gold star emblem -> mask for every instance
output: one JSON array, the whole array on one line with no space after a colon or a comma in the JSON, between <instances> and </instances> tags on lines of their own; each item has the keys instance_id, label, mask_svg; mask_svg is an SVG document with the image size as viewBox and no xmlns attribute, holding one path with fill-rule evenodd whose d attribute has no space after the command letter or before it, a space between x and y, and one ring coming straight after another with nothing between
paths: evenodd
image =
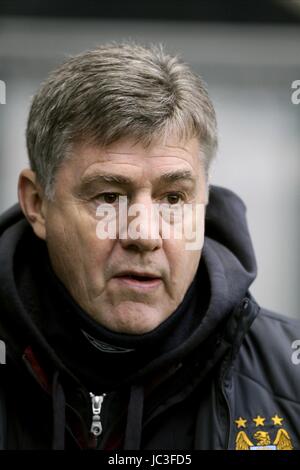
<instances>
[{"instance_id":1,"label":"gold star emblem","mask_svg":"<svg viewBox=\"0 0 300 470\"><path fill-rule=\"evenodd\" d=\"M264 426L264 424L265 418L261 417L260 416L259 414L257 417L253 419L254 423L255 421L256 427L259 426Z\"/></svg>"},{"instance_id":2,"label":"gold star emblem","mask_svg":"<svg viewBox=\"0 0 300 470\"><path fill-rule=\"evenodd\" d=\"M235 420L235 424L236 423L238 428L246 428L246 426L247 420L242 418L243 417L239 417L239 419Z\"/></svg>"},{"instance_id":3,"label":"gold star emblem","mask_svg":"<svg viewBox=\"0 0 300 470\"><path fill-rule=\"evenodd\" d=\"M275 426L276 425L280 425L281 427L283 419L284 418L280 418L277 414L271 418Z\"/></svg>"}]
</instances>

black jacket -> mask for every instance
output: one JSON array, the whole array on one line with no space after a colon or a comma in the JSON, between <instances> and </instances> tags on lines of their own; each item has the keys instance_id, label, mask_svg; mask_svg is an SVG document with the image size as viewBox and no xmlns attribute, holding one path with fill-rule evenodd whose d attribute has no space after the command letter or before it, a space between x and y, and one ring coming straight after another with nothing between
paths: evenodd
<instances>
[{"instance_id":1,"label":"black jacket","mask_svg":"<svg viewBox=\"0 0 300 470\"><path fill-rule=\"evenodd\" d=\"M65 449L87 448L110 449L173 449L180 450L203 449L248 449L255 448L300 449L300 366L294 341L300 338L300 322L273 313L259 307L248 290L256 275L256 264L245 218L245 205L232 191L212 186L206 216L205 241L202 256L207 272L209 284L209 303L197 326L185 341L146 364L127 384L104 397L101 413L103 432L99 439L90 432L93 419L90 391L66 366L41 332L38 319L44 314L37 308L40 292L26 274L35 255L34 247L37 240L17 204L0 218L0 338L6 345L6 364L0 365L0 446L4 449ZM32 306L23 305L21 291L30 291ZM32 243L29 254L24 241L30 237Z\"/></svg>"}]
</instances>

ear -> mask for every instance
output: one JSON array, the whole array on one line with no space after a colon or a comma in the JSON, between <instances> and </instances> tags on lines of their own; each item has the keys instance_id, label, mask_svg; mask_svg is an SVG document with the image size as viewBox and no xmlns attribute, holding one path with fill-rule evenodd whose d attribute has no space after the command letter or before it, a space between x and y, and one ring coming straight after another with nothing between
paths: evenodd
<instances>
[{"instance_id":1,"label":"ear","mask_svg":"<svg viewBox=\"0 0 300 470\"><path fill-rule=\"evenodd\" d=\"M46 239L45 217L46 213L46 199L44 196L42 189L37 180L36 173L29 169L25 169L19 174L18 189L18 197L21 208L26 218L31 225L36 235L40 238L44 240Z\"/></svg>"}]
</instances>

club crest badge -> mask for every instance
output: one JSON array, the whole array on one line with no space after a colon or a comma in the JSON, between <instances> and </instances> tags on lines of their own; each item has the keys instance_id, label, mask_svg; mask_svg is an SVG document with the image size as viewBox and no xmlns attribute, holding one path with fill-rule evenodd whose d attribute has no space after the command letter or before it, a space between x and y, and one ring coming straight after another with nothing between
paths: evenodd
<instances>
[{"instance_id":1,"label":"club crest badge","mask_svg":"<svg viewBox=\"0 0 300 470\"><path fill-rule=\"evenodd\" d=\"M276 414L268 420L264 417L257 415L255 418L247 419L240 417L234 421L237 428L237 433L235 441L235 450L293 450L293 446L291 438L288 432L284 427L282 418Z\"/></svg>"}]
</instances>

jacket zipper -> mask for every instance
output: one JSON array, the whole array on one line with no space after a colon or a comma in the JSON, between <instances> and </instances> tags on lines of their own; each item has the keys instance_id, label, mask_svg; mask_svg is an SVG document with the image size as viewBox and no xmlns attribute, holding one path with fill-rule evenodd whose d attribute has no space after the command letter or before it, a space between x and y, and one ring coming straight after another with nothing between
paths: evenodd
<instances>
[{"instance_id":1,"label":"jacket zipper","mask_svg":"<svg viewBox=\"0 0 300 470\"><path fill-rule=\"evenodd\" d=\"M232 417L230 408L229 404L225 390L224 381L221 386L221 389L222 395L225 405L226 412L228 420L228 425L226 430L225 439L225 450L229 450L230 441L231 433L231 427Z\"/></svg>"},{"instance_id":2,"label":"jacket zipper","mask_svg":"<svg viewBox=\"0 0 300 470\"><path fill-rule=\"evenodd\" d=\"M93 413L91 428L90 427L90 432L97 438L101 435L103 430L101 420L101 411L104 399L106 395L104 392L101 396L97 396L90 392L91 401L92 409L92 415Z\"/></svg>"},{"instance_id":3,"label":"jacket zipper","mask_svg":"<svg viewBox=\"0 0 300 470\"><path fill-rule=\"evenodd\" d=\"M221 378L221 390L223 399L225 403L226 411L227 416L229 423L228 427L226 431L226 435L225 440L226 450L229 450L230 445L231 441L232 431L232 422L233 424L232 417L231 408L228 399L225 388L225 385L226 377L230 369L225 367ZM244 298L241 305L239 309L239 313L240 312L247 309L249 304L249 300L248 298ZM229 362L232 362L232 358L231 361Z\"/></svg>"}]
</instances>

